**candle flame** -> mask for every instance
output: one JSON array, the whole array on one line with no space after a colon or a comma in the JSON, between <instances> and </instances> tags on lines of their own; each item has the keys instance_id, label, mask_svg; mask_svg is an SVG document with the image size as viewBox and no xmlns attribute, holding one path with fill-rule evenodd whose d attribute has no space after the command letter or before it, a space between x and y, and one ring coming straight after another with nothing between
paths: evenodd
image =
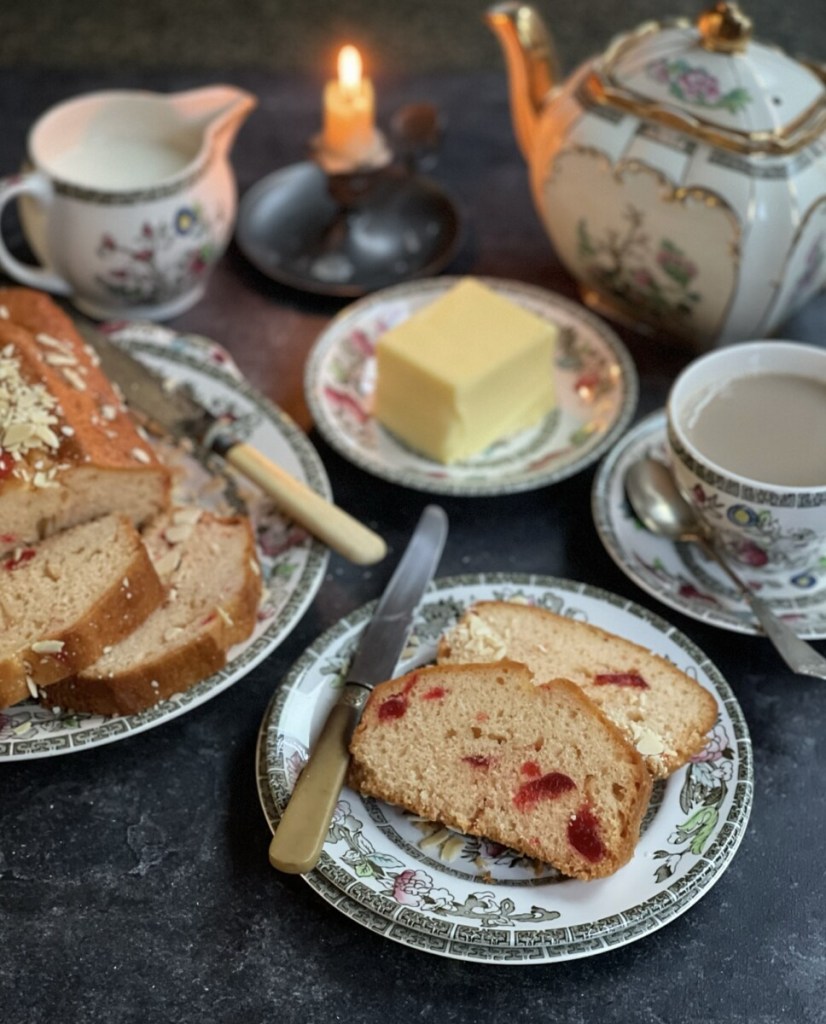
<instances>
[{"instance_id":1,"label":"candle flame","mask_svg":"<svg viewBox=\"0 0 826 1024\"><path fill-rule=\"evenodd\" d=\"M340 51L338 57L338 74L339 82L343 89L349 92L356 92L361 85L362 75L362 59L357 47L350 45L345 45Z\"/></svg>"}]
</instances>

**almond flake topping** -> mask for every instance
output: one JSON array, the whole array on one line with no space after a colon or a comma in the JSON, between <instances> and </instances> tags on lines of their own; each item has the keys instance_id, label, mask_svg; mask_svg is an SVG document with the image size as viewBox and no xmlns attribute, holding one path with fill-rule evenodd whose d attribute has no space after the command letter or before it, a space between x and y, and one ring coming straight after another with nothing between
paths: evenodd
<instances>
[{"instance_id":1,"label":"almond flake topping","mask_svg":"<svg viewBox=\"0 0 826 1024\"><path fill-rule=\"evenodd\" d=\"M177 544L187 540L191 535L193 531L193 525L185 523L168 526L164 531L164 538L171 544Z\"/></svg>"},{"instance_id":2,"label":"almond flake topping","mask_svg":"<svg viewBox=\"0 0 826 1024\"><path fill-rule=\"evenodd\" d=\"M68 367L64 367L62 372L68 383L78 391L86 391L86 383L80 373L77 372L74 368Z\"/></svg>"},{"instance_id":3,"label":"almond flake topping","mask_svg":"<svg viewBox=\"0 0 826 1024\"><path fill-rule=\"evenodd\" d=\"M132 456L138 461L144 464L151 464L151 458L149 454L143 450L138 448L133 448L131 451Z\"/></svg>"},{"instance_id":4,"label":"almond flake topping","mask_svg":"<svg viewBox=\"0 0 826 1024\"><path fill-rule=\"evenodd\" d=\"M202 510L194 506L177 508L172 514L172 522L177 525L187 524L194 525L199 521L202 515Z\"/></svg>"},{"instance_id":5,"label":"almond flake topping","mask_svg":"<svg viewBox=\"0 0 826 1024\"><path fill-rule=\"evenodd\" d=\"M10 316L7 306L2 305L0 308L0 319L4 319L9 320Z\"/></svg>"},{"instance_id":6,"label":"almond flake topping","mask_svg":"<svg viewBox=\"0 0 826 1024\"><path fill-rule=\"evenodd\" d=\"M159 576L164 577L171 576L178 568L181 562L182 555L179 549L173 548L155 562L155 569Z\"/></svg>"},{"instance_id":7,"label":"almond flake topping","mask_svg":"<svg viewBox=\"0 0 826 1024\"><path fill-rule=\"evenodd\" d=\"M7 346L0 355L0 448L10 454L18 463L15 470L15 474L25 479L30 475L28 469L19 462L28 452L46 449L55 452L59 446L59 439L51 428L59 423L56 415L57 401L41 383L29 384L21 373L19 360L15 357L11 346Z\"/></svg>"},{"instance_id":8,"label":"almond flake topping","mask_svg":"<svg viewBox=\"0 0 826 1024\"><path fill-rule=\"evenodd\" d=\"M31 648L34 653L41 654L50 654L59 653L63 650L65 643L59 640L44 640L33 643Z\"/></svg>"},{"instance_id":9,"label":"almond flake topping","mask_svg":"<svg viewBox=\"0 0 826 1024\"><path fill-rule=\"evenodd\" d=\"M72 346L70 342L56 338L45 332L40 332L35 335L35 340L44 347L54 349L67 354L72 352Z\"/></svg>"},{"instance_id":10,"label":"almond flake topping","mask_svg":"<svg viewBox=\"0 0 826 1024\"><path fill-rule=\"evenodd\" d=\"M71 354L59 352L50 353L45 356L45 361L48 365L58 367L73 367L78 365L77 359Z\"/></svg>"},{"instance_id":11,"label":"almond flake topping","mask_svg":"<svg viewBox=\"0 0 826 1024\"><path fill-rule=\"evenodd\" d=\"M54 478L55 474L54 469L46 472L42 471L35 472L32 481L34 488L42 489L59 486Z\"/></svg>"}]
</instances>

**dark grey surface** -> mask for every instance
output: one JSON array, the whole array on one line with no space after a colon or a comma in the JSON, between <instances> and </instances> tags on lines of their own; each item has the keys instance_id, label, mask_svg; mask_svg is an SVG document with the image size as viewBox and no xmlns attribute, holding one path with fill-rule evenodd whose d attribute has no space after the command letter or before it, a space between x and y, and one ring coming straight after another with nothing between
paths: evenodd
<instances>
[{"instance_id":1,"label":"dark grey surface","mask_svg":"<svg viewBox=\"0 0 826 1024\"><path fill-rule=\"evenodd\" d=\"M174 0L147 0L127 5L104 0L40 0L36 5L23 0L5 0L0 6L0 67L37 67L71 69L167 68L289 70L322 76L334 71L337 48L346 41L359 45L372 72L380 78L396 71L487 69L498 60L498 49L483 20L488 0ZM612 36L647 20L683 16L692 18L713 5L713 0L584 0L566 5L542 0L535 5L552 28L564 63L568 70L607 43ZM753 19L757 37L822 60L825 54L816 45L826 31L826 12L820 0L797 0L783 5L767 0L746 0L740 5Z\"/></svg>"},{"instance_id":2,"label":"dark grey surface","mask_svg":"<svg viewBox=\"0 0 826 1024\"><path fill-rule=\"evenodd\" d=\"M275 687L308 644L342 615L379 595L429 496L400 488L355 470L312 433L340 505L383 532L392 553L378 567L356 569L335 556L314 604L281 648L231 690L174 721L124 742L66 757L0 766L0 1001L2 1024L130 1022L271 1022L489 1021L644 1022L648 1024L815 1024L826 1020L823 855L826 838L826 689L814 679L791 678L765 639L723 632L661 608L624 576L601 547L588 512L593 469L528 495L442 500L452 525L439 575L490 570L544 573L591 582L655 609L696 642L722 670L742 705L755 745L755 800L751 821L739 852L716 886L682 917L637 943L589 959L543 966L499 966L446 960L405 948L362 929L328 906L299 878L279 875L267 866L268 832L255 795L254 754L258 726ZM536 219L509 126L504 80L499 71L386 80L380 94L383 114L410 100L436 100L447 113L448 129L437 177L455 196L465 220L464 244L449 271L514 277L575 296L574 285L556 262ZM341 304L297 294L266 280L232 250L222 262L207 299L173 325L207 333L231 349L254 382L309 426L299 385L303 357L314 336ZM239 136L233 156L243 191L266 173L303 158L305 141L317 128L317 95L304 78L250 73L231 76L260 96L261 104ZM39 110L61 97L114 82L112 77L0 72L0 120L4 124L3 174L17 166L27 125ZM639 371L642 389L638 418L663 403L668 386L690 353L622 330ZM823 343L826 299L822 296L784 328L785 337ZM195 75L145 74L113 79L133 85L181 87L204 80Z\"/></svg>"}]
</instances>

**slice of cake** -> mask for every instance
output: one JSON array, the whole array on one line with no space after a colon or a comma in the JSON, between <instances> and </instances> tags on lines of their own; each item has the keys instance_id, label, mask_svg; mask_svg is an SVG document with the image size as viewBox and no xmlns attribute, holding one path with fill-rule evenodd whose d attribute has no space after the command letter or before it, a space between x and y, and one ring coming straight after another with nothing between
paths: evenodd
<instances>
[{"instance_id":1,"label":"slice of cake","mask_svg":"<svg viewBox=\"0 0 826 1024\"><path fill-rule=\"evenodd\" d=\"M250 523L245 517L219 517L192 507L177 509L153 522L143 537L155 568L167 590L166 601L122 642L110 646L95 663L48 689L41 699L46 705L103 715L134 714L200 681L225 666L228 648L248 638L254 627L262 591L261 580Z\"/></svg>"},{"instance_id":2,"label":"slice of cake","mask_svg":"<svg viewBox=\"0 0 826 1024\"><path fill-rule=\"evenodd\" d=\"M654 777L666 777L704 747L707 732L714 726L718 712L715 698L697 682L663 658L634 643L592 625L522 603L493 601L474 604L439 642L438 659L440 664L514 659L528 666L537 684L560 675L576 683L621 730L643 756Z\"/></svg>"},{"instance_id":3,"label":"slice of cake","mask_svg":"<svg viewBox=\"0 0 826 1024\"><path fill-rule=\"evenodd\" d=\"M565 874L582 879L602 877L615 871L632 857L651 791L652 781L639 754L575 685L561 678L536 687L526 666L505 660L494 664L427 667L375 687L351 740L350 783L355 789L466 833L483 836L555 866Z\"/></svg>"},{"instance_id":4,"label":"slice of cake","mask_svg":"<svg viewBox=\"0 0 826 1024\"><path fill-rule=\"evenodd\" d=\"M377 344L377 378L374 414L381 424L415 450L445 465L478 453L497 440L539 422L554 406L553 358L557 330L554 325L469 277L380 337Z\"/></svg>"},{"instance_id":5,"label":"slice of cake","mask_svg":"<svg viewBox=\"0 0 826 1024\"><path fill-rule=\"evenodd\" d=\"M70 318L46 295L26 288L0 288L0 552L39 540L62 529L112 513L124 513L139 527L169 505L170 475L136 427L116 390L100 369L97 357L82 340Z\"/></svg>"},{"instance_id":6,"label":"slice of cake","mask_svg":"<svg viewBox=\"0 0 826 1024\"><path fill-rule=\"evenodd\" d=\"M35 545L22 546L0 557L0 709L37 695L40 690L88 666L98 658L106 646L117 643L137 627L162 602L165 592L138 533L125 516L109 516L65 530Z\"/></svg>"}]
</instances>

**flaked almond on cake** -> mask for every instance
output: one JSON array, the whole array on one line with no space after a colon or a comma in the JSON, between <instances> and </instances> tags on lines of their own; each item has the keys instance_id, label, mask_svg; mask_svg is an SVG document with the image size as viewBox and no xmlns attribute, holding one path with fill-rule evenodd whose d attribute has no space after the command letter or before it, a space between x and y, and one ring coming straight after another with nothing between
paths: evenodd
<instances>
[{"instance_id":1,"label":"flaked almond on cake","mask_svg":"<svg viewBox=\"0 0 826 1024\"><path fill-rule=\"evenodd\" d=\"M100 370L97 358L81 338L69 317L45 294L22 288L0 288L0 552L40 540L62 529L111 513L124 514L139 527L168 506L171 477L144 436L139 432L114 387Z\"/></svg>"},{"instance_id":2,"label":"flaked almond on cake","mask_svg":"<svg viewBox=\"0 0 826 1024\"><path fill-rule=\"evenodd\" d=\"M118 393L69 318L47 295L24 288L1 288L0 299L0 708L34 696L50 706L109 715L137 712L200 681L224 665L229 649L252 634L262 593L261 575L249 519L242 515L216 516L194 505L171 507L173 473L131 418Z\"/></svg>"}]
</instances>

